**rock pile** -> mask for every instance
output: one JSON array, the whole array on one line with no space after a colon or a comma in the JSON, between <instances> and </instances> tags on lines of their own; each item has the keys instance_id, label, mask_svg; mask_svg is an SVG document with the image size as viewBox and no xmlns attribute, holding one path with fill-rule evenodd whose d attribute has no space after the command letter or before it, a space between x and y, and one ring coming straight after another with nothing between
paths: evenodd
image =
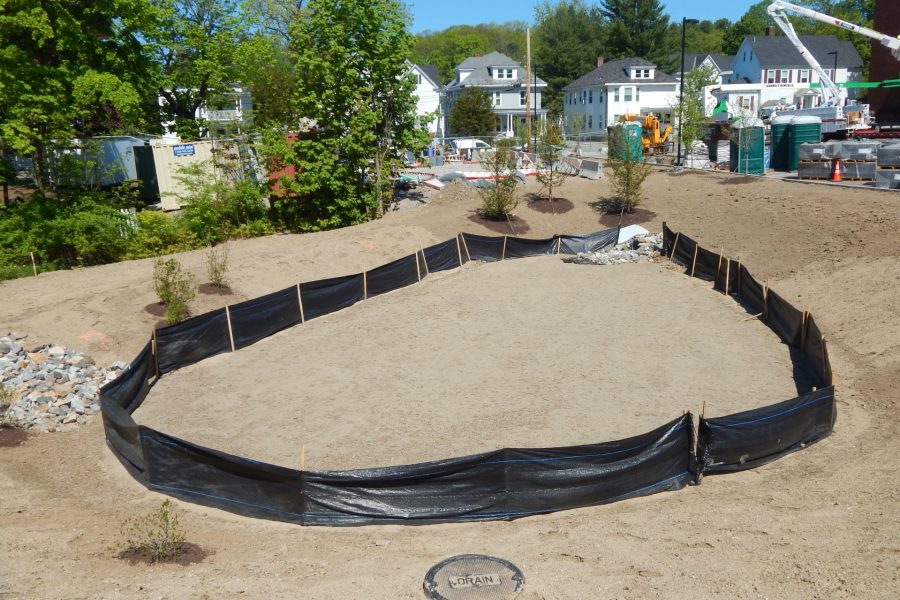
<instances>
[{"instance_id":1,"label":"rock pile","mask_svg":"<svg viewBox=\"0 0 900 600\"><path fill-rule=\"evenodd\" d=\"M8 425L35 432L59 431L87 422L89 416L100 411L99 400L99 388L115 378L128 364L116 361L109 369L99 368L91 357L72 349L50 344L39 345L28 350L24 346L27 335L11 333L0 338L0 425Z\"/></svg>"},{"instance_id":2,"label":"rock pile","mask_svg":"<svg viewBox=\"0 0 900 600\"><path fill-rule=\"evenodd\" d=\"M607 265L634 262L653 262L661 255L662 247L662 233L638 236L621 244L595 252L579 253L575 256L565 258L564 261L579 264Z\"/></svg>"}]
</instances>

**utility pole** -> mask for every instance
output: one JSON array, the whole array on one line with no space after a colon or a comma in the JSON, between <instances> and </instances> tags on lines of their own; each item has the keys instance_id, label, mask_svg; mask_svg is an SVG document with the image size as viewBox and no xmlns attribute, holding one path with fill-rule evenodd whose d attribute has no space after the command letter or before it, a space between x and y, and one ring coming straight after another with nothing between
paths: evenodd
<instances>
[{"instance_id":1,"label":"utility pole","mask_svg":"<svg viewBox=\"0 0 900 600\"><path fill-rule=\"evenodd\" d=\"M531 152L532 121L531 116L531 95L530 91L531 85L531 56L530 33L530 27L526 31L526 66L525 89L525 111L526 115L527 143L527 151Z\"/></svg>"}]
</instances>

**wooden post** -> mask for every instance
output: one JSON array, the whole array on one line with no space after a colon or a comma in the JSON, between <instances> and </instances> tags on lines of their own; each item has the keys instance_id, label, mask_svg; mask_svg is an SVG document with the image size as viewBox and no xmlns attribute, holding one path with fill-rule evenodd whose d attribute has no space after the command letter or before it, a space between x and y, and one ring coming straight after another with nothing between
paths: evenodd
<instances>
[{"instance_id":1,"label":"wooden post","mask_svg":"<svg viewBox=\"0 0 900 600\"><path fill-rule=\"evenodd\" d=\"M557 246L556 253L558 256L561 252L561 236L558 236L557 239Z\"/></svg>"},{"instance_id":2,"label":"wooden post","mask_svg":"<svg viewBox=\"0 0 900 600\"><path fill-rule=\"evenodd\" d=\"M368 300L367 289L367 271L364 271L363 274L364 294L364 300Z\"/></svg>"},{"instance_id":3,"label":"wooden post","mask_svg":"<svg viewBox=\"0 0 900 600\"><path fill-rule=\"evenodd\" d=\"M421 271L418 259L418 250L415 254L415 260L417 271L417 281L421 281Z\"/></svg>"},{"instance_id":4,"label":"wooden post","mask_svg":"<svg viewBox=\"0 0 900 600\"><path fill-rule=\"evenodd\" d=\"M703 402L700 418L703 419L705 418L705 413L707 404L705 400Z\"/></svg>"},{"instance_id":5,"label":"wooden post","mask_svg":"<svg viewBox=\"0 0 900 600\"><path fill-rule=\"evenodd\" d=\"M468 249L465 239L462 233L460 233L459 236L462 241L463 248L465 249L468 260L471 262L471 256Z\"/></svg>"},{"instance_id":6,"label":"wooden post","mask_svg":"<svg viewBox=\"0 0 900 600\"><path fill-rule=\"evenodd\" d=\"M768 279L767 277L763 290L763 299L764 307L763 315L766 320L768 317L768 304L767 299L769 286L768 283Z\"/></svg>"},{"instance_id":7,"label":"wooden post","mask_svg":"<svg viewBox=\"0 0 900 600\"><path fill-rule=\"evenodd\" d=\"M507 239L508 236L504 235L503 242L501 257L501 261L505 259L505 253L506 249Z\"/></svg>"},{"instance_id":8,"label":"wooden post","mask_svg":"<svg viewBox=\"0 0 900 600\"><path fill-rule=\"evenodd\" d=\"M741 293L741 276L740 278L741 270L741 263L739 260L737 263L737 293L740 297Z\"/></svg>"},{"instance_id":9,"label":"wooden post","mask_svg":"<svg viewBox=\"0 0 900 600\"><path fill-rule=\"evenodd\" d=\"M35 258L33 252L30 252L31 261L32 263L34 276L37 276L37 271Z\"/></svg>"},{"instance_id":10,"label":"wooden post","mask_svg":"<svg viewBox=\"0 0 900 600\"><path fill-rule=\"evenodd\" d=\"M301 290L299 282L296 287L297 287L297 292L298 302L300 313L301 323L305 322L305 318L302 301Z\"/></svg>"},{"instance_id":11,"label":"wooden post","mask_svg":"<svg viewBox=\"0 0 900 600\"><path fill-rule=\"evenodd\" d=\"M423 261L422 261L425 266L426 275L430 274L430 270L427 264L427 258L425 254L424 253L424 249L420 247L420 253L421 251Z\"/></svg>"},{"instance_id":12,"label":"wooden post","mask_svg":"<svg viewBox=\"0 0 900 600\"><path fill-rule=\"evenodd\" d=\"M158 342L156 332L156 328L154 327L151 333L152 350L154 358L156 378L159 379L161 375L160 372L158 354Z\"/></svg>"},{"instance_id":13,"label":"wooden post","mask_svg":"<svg viewBox=\"0 0 900 600\"><path fill-rule=\"evenodd\" d=\"M716 279L718 278L719 273L721 269L721 263L724 257L724 247L723 245L720 251L719 259L717 264Z\"/></svg>"},{"instance_id":14,"label":"wooden post","mask_svg":"<svg viewBox=\"0 0 900 600\"><path fill-rule=\"evenodd\" d=\"M694 277L698 253L700 245L700 238L695 242L695 249L693 257L691 272L691 277Z\"/></svg>"},{"instance_id":15,"label":"wooden post","mask_svg":"<svg viewBox=\"0 0 900 600\"><path fill-rule=\"evenodd\" d=\"M531 51L530 28L526 28L526 67L525 90L525 115L528 140L526 145L528 152L533 151L532 144L532 133L531 104L531 91L530 87L531 83Z\"/></svg>"},{"instance_id":16,"label":"wooden post","mask_svg":"<svg viewBox=\"0 0 900 600\"><path fill-rule=\"evenodd\" d=\"M462 259L460 241L460 237L459 234L456 238L459 260L460 267L461 267L463 263Z\"/></svg>"},{"instance_id":17,"label":"wooden post","mask_svg":"<svg viewBox=\"0 0 900 600\"><path fill-rule=\"evenodd\" d=\"M726 268L726 273L725 290L724 292L727 297L729 294L730 266L730 262L731 263L730 259L727 259Z\"/></svg>"},{"instance_id":18,"label":"wooden post","mask_svg":"<svg viewBox=\"0 0 900 600\"><path fill-rule=\"evenodd\" d=\"M230 308L227 304L225 308L226 313L226 317L229 336L230 341L231 351L234 352L235 350L235 346L233 336L232 326L230 314Z\"/></svg>"},{"instance_id":19,"label":"wooden post","mask_svg":"<svg viewBox=\"0 0 900 600\"><path fill-rule=\"evenodd\" d=\"M823 352L822 371L824 375L828 369L829 364L826 339L823 334L821 341ZM826 385L834 385L834 377L832 372L829 377L828 381L825 381Z\"/></svg>"},{"instance_id":20,"label":"wooden post","mask_svg":"<svg viewBox=\"0 0 900 600\"><path fill-rule=\"evenodd\" d=\"M672 250L669 256L670 260L674 260L674 254L675 254L680 235L680 232L677 232L673 243Z\"/></svg>"},{"instance_id":21,"label":"wooden post","mask_svg":"<svg viewBox=\"0 0 900 600\"><path fill-rule=\"evenodd\" d=\"M802 315L801 334L800 347L801 351L805 346L805 343L807 335L808 319L810 314L808 310L803 311Z\"/></svg>"}]
</instances>

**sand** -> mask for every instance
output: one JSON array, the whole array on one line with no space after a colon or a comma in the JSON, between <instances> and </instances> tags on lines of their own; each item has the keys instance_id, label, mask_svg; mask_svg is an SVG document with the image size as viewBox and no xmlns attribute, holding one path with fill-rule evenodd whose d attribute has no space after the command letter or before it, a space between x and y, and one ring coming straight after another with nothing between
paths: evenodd
<instances>
[{"instance_id":1,"label":"sand","mask_svg":"<svg viewBox=\"0 0 900 600\"><path fill-rule=\"evenodd\" d=\"M33 436L16 446L0 447L0 598L422 598L421 583L430 566L457 553L491 553L516 563L527 577L523 600L583 598L895 598L900 596L900 441L897 431L900 366L900 260L897 249L900 196L890 193L724 176L658 172L647 181L644 225L658 231L662 220L741 260L795 306L811 309L826 335L837 380L839 416L834 435L805 451L746 473L712 477L682 491L510 522L407 527L311 528L249 519L176 501L191 542L202 549L183 564L147 566L118 559L122 520L157 507L164 497L133 482L106 448L99 419L70 433ZM163 381L137 416L176 434L285 464L297 459L293 443L307 444L310 467L357 467L471 452L507 444L539 445L621 437L701 405L703 397L727 398L723 411L779 400L791 392L783 345L704 284L658 266L591 267L559 264L551 258L476 266L373 301L273 337L250 349L187 369ZM200 312L307 280L370 268L461 231L491 232L474 214L478 199L468 190L450 189L428 205L358 227L309 235L283 235L237 243L231 253L232 296L203 295L194 306ZM152 260L48 274L0 284L0 322L4 329L27 331L34 343L54 341L89 351L101 362L132 358L159 318L144 309L153 303ZM595 203L609 192L608 183L573 180L563 188L567 211L554 217L523 202L516 210L519 231L533 237L601 229ZM471 414L473 406L503 417L518 410L545 417L480 429L441 418L441 411ZM604 291L611 288L632 303L643 285L667 302L617 305L620 318L605 322ZM472 360L465 348L493 343L503 374ZM248 424L236 403L257 401L262 390L270 390L278 413L254 405ZM636 409L612 414L615 421L593 424L581 414L605 414L619 398ZM311 373L288 352L314 353L326 367ZM545 350L574 332L587 340L557 355ZM259 425L273 432L270 440L248 443L240 434ZM490 297L499 281L531 302ZM202 251L179 257L203 279ZM230 389L209 390L209 382L222 373L233 377ZM555 293L572 287L593 294L551 301ZM685 347L662 347L661 333L681 336ZM418 420L442 436L438 444L423 437ZM640 336L632 343L603 345L627 332ZM440 368L441 357L461 366L456 372ZM379 344L378 331L395 332L388 344ZM344 402L379 410L345 411ZM400 367L411 362L424 371L413 375ZM200 391L210 404L194 411ZM432 320L437 310L450 312L450 319ZM383 413L402 407L396 422ZM582 392L601 388L594 401Z\"/></svg>"}]
</instances>

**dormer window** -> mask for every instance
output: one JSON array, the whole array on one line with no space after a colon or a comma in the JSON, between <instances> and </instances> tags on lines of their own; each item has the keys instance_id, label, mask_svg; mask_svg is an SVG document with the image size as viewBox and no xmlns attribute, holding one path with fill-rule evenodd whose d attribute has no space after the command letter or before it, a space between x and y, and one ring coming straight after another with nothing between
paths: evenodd
<instances>
[{"instance_id":1,"label":"dormer window","mask_svg":"<svg viewBox=\"0 0 900 600\"><path fill-rule=\"evenodd\" d=\"M515 79L515 68L493 68L493 78L498 80L507 79Z\"/></svg>"},{"instance_id":2,"label":"dormer window","mask_svg":"<svg viewBox=\"0 0 900 600\"><path fill-rule=\"evenodd\" d=\"M632 79L653 79L653 70L649 68L632 68Z\"/></svg>"}]
</instances>

